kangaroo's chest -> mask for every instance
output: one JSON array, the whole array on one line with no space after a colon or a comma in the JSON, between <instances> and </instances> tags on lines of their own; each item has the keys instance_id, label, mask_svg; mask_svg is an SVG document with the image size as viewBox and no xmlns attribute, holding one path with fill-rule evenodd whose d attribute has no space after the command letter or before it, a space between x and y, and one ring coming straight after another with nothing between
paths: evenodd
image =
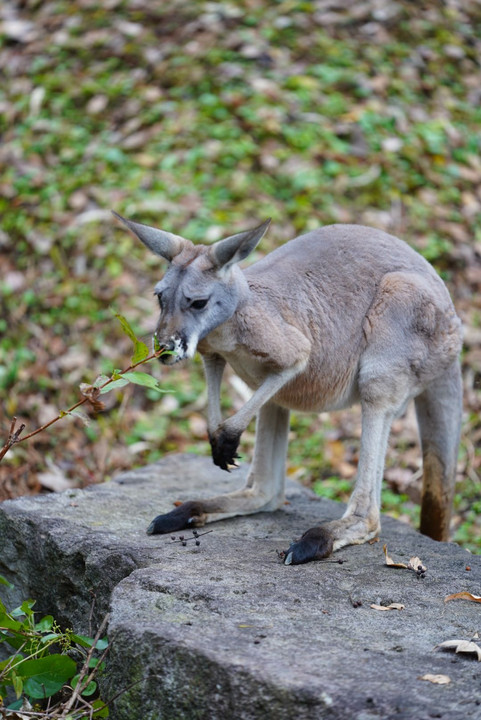
<instances>
[{"instance_id":1,"label":"kangaroo's chest","mask_svg":"<svg viewBox=\"0 0 481 720\"><path fill-rule=\"evenodd\" d=\"M228 326L225 325L213 331L199 343L198 350L203 354L215 353L222 356L240 378L253 390L260 386L272 369L266 361L268 355L267 351L256 356L256 352L240 343L236 335Z\"/></svg>"},{"instance_id":2,"label":"kangaroo's chest","mask_svg":"<svg viewBox=\"0 0 481 720\"><path fill-rule=\"evenodd\" d=\"M265 365L265 364L255 357L249 352L243 348L238 348L233 352L223 353L223 356L234 371L247 385L253 389L258 388L264 381L269 373L269 369Z\"/></svg>"}]
</instances>

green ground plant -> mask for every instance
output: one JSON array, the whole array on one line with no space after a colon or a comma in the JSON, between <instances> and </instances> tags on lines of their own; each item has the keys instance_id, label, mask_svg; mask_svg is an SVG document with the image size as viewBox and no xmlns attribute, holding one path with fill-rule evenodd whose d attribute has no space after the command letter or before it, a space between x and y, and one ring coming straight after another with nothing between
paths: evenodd
<instances>
[{"instance_id":1,"label":"green ground plant","mask_svg":"<svg viewBox=\"0 0 481 720\"><path fill-rule=\"evenodd\" d=\"M71 629L62 630L52 616L47 615L37 619L34 609L35 601L26 599L18 608L8 610L0 599L0 645L12 647L15 651L0 663L0 715L5 718L18 716L15 711L22 712L21 717L79 720L83 718L106 718L109 714L107 705L98 695L97 677L105 667L104 659L108 648L108 639L100 637L105 624L100 629L96 637L92 638L74 633ZM14 588L4 577L0 575L0 585Z\"/></svg>"}]
</instances>

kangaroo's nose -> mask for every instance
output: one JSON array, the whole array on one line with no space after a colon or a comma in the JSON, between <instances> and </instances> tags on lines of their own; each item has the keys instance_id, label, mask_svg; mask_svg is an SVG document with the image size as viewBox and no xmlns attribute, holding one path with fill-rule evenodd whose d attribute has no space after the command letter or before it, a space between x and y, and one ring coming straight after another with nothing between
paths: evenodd
<instances>
[{"instance_id":1,"label":"kangaroo's nose","mask_svg":"<svg viewBox=\"0 0 481 720\"><path fill-rule=\"evenodd\" d=\"M169 339L169 340L161 344L162 348L167 351L173 351L175 348L175 343L173 339Z\"/></svg>"},{"instance_id":2,"label":"kangaroo's nose","mask_svg":"<svg viewBox=\"0 0 481 720\"><path fill-rule=\"evenodd\" d=\"M170 338L165 341L159 342L159 347L165 352L158 357L161 364L168 365L175 363L175 356L176 355L172 354L176 347L175 340Z\"/></svg>"}]
</instances>

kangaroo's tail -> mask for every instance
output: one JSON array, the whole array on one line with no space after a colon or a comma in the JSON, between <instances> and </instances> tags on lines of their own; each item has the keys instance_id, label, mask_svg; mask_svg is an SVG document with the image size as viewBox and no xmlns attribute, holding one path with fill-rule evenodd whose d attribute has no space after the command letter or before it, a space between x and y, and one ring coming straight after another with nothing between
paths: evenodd
<instances>
[{"instance_id":1,"label":"kangaroo's tail","mask_svg":"<svg viewBox=\"0 0 481 720\"><path fill-rule=\"evenodd\" d=\"M415 400L423 457L423 484L420 531L434 539L445 541L449 539L449 528L454 490L461 424L462 410L462 385L459 359L457 360L423 392Z\"/></svg>"}]
</instances>

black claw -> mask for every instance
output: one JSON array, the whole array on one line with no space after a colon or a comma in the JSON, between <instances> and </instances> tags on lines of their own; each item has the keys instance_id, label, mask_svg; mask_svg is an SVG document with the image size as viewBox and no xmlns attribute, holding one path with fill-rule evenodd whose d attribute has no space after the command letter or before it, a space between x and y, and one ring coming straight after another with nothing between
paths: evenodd
<instances>
[{"instance_id":1,"label":"black claw","mask_svg":"<svg viewBox=\"0 0 481 720\"><path fill-rule=\"evenodd\" d=\"M322 527L316 527L305 532L299 541L291 544L288 550L282 553L284 564L289 565L303 564L313 560L319 560L327 557L333 552L333 539L328 530Z\"/></svg>"},{"instance_id":2,"label":"black claw","mask_svg":"<svg viewBox=\"0 0 481 720\"><path fill-rule=\"evenodd\" d=\"M237 453L238 446L240 441L241 433L231 433L221 428L213 434L209 436L212 452L212 456L214 464L222 469L229 471L229 465L237 466L235 460L240 457Z\"/></svg>"},{"instance_id":3,"label":"black claw","mask_svg":"<svg viewBox=\"0 0 481 720\"><path fill-rule=\"evenodd\" d=\"M203 511L200 503L192 501L188 501L166 514L158 515L150 524L147 530L147 534L165 534L179 531L185 529L195 527L203 524Z\"/></svg>"}]
</instances>

